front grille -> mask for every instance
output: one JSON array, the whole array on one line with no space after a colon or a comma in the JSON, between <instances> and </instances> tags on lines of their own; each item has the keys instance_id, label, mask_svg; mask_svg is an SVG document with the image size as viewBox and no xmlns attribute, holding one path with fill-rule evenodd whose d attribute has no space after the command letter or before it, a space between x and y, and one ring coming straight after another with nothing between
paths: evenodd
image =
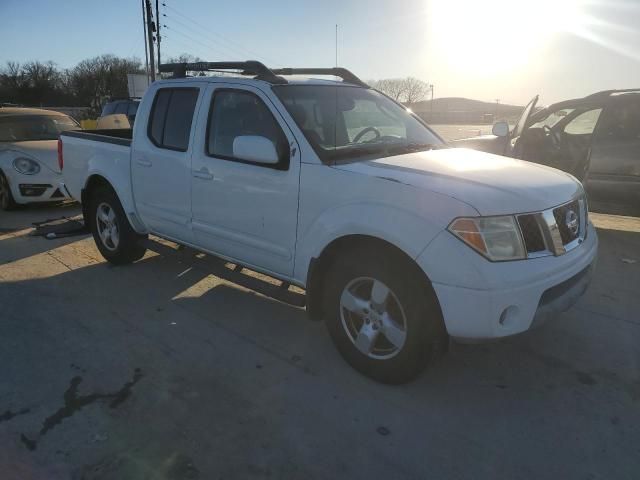
<instances>
[{"instance_id":1,"label":"front grille","mask_svg":"<svg viewBox=\"0 0 640 480\"><path fill-rule=\"evenodd\" d=\"M559 230L563 245L566 245L576 239L580 234L580 226L581 222L580 213L580 206L578 200L572 202L554 209L553 213Z\"/></svg>"},{"instance_id":2,"label":"front grille","mask_svg":"<svg viewBox=\"0 0 640 480\"><path fill-rule=\"evenodd\" d=\"M586 200L584 195L566 204L550 209L539 212L517 215L518 222L527 253L528 258L536 258L551 255L561 255L577 247L586 236L587 226L587 209Z\"/></svg>"},{"instance_id":3,"label":"front grille","mask_svg":"<svg viewBox=\"0 0 640 480\"><path fill-rule=\"evenodd\" d=\"M543 235L537 218L538 214L527 214L518 216L518 220L527 252L530 253L542 252L547 250Z\"/></svg>"},{"instance_id":4,"label":"front grille","mask_svg":"<svg viewBox=\"0 0 640 480\"><path fill-rule=\"evenodd\" d=\"M19 188L21 196L30 197L36 197L41 196L48 188L52 188L50 184L19 184Z\"/></svg>"}]
</instances>

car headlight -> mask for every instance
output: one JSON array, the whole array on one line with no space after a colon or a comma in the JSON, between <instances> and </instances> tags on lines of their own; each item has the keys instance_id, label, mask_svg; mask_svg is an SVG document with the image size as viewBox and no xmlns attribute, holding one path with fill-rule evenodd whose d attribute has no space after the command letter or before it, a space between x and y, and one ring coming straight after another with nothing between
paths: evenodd
<instances>
[{"instance_id":1,"label":"car headlight","mask_svg":"<svg viewBox=\"0 0 640 480\"><path fill-rule=\"evenodd\" d=\"M27 175L32 175L37 174L40 170L40 165L35 161L31 159L23 157L19 157L13 160L13 166L19 173Z\"/></svg>"},{"instance_id":2,"label":"car headlight","mask_svg":"<svg viewBox=\"0 0 640 480\"><path fill-rule=\"evenodd\" d=\"M514 216L499 216L495 217L481 217L459 218L453 221L447 229L469 246L492 261L500 261L525 259L527 254L518 224Z\"/></svg>"}]
</instances>

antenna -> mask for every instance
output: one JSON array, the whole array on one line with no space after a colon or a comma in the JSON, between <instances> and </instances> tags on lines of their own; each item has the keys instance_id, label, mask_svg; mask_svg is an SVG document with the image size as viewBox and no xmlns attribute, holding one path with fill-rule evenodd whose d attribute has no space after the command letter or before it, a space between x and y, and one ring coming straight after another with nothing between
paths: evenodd
<instances>
[{"instance_id":1,"label":"antenna","mask_svg":"<svg viewBox=\"0 0 640 480\"><path fill-rule=\"evenodd\" d=\"M338 24L336 24L335 27L335 67L338 67Z\"/></svg>"}]
</instances>

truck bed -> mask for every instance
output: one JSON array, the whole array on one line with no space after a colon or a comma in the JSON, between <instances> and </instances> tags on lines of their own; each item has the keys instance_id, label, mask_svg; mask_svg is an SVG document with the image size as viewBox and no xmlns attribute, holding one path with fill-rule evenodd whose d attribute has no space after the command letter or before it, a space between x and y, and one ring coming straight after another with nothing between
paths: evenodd
<instances>
[{"instance_id":1,"label":"truck bed","mask_svg":"<svg viewBox=\"0 0 640 480\"><path fill-rule=\"evenodd\" d=\"M99 176L112 185L118 194L120 200L127 212L134 210L132 202L130 179L130 165L132 134L132 129L103 129L86 131L68 131L61 133L60 137L63 159L63 174L65 187L72 197L82 202L82 192L88 180L93 176Z\"/></svg>"},{"instance_id":2,"label":"truck bed","mask_svg":"<svg viewBox=\"0 0 640 480\"><path fill-rule=\"evenodd\" d=\"M98 129L94 130L77 130L64 132L60 135L101 142L111 143L126 146L130 146L131 144L133 129Z\"/></svg>"}]
</instances>

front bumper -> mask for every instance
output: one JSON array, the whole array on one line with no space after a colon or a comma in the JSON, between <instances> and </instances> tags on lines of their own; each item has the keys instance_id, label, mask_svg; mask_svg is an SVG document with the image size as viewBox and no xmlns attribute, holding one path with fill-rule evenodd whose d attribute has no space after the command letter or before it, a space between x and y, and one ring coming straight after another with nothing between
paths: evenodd
<instances>
[{"instance_id":1,"label":"front bumper","mask_svg":"<svg viewBox=\"0 0 640 480\"><path fill-rule=\"evenodd\" d=\"M14 200L19 204L62 201L70 198L66 189L60 187L62 175L52 171L48 171L43 168L40 172L34 175L24 175L12 169L6 169L5 174L8 180Z\"/></svg>"},{"instance_id":2,"label":"front bumper","mask_svg":"<svg viewBox=\"0 0 640 480\"><path fill-rule=\"evenodd\" d=\"M589 223L587 237L578 247L563 255L509 262L489 262L447 232L442 232L418 258L418 263L430 278L439 301L448 333L451 337L476 341L502 337L517 334L539 325L571 307L586 290L591 279L597 256L598 241L595 228Z\"/></svg>"}]
</instances>

